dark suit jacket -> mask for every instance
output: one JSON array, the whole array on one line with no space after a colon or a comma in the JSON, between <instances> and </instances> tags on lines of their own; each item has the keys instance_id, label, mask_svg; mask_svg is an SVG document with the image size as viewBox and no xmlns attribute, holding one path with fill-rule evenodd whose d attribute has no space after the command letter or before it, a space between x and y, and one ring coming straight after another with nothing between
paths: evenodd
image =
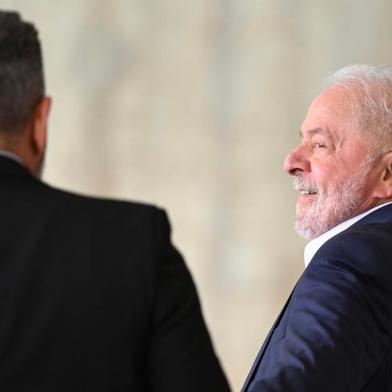
<instances>
[{"instance_id":1,"label":"dark suit jacket","mask_svg":"<svg viewBox=\"0 0 392 392\"><path fill-rule=\"evenodd\" d=\"M255 392L379 392L392 391L392 352L391 348L392 328L392 205L388 205L369 214L343 232L330 239L320 248L299 280L292 294L266 340L259 354L244 386L242 391Z\"/></svg>"},{"instance_id":2,"label":"dark suit jacket","mask_svg":"<svg viewBox=\"0 0 392 392\"><path fill-rule=\"evenodd\" d=\"M88 391L101 392L140 391L227 392L229 388L213 349L200 309L198 298L190 275L180 255L171 244L168 221L164 212L154 207L132 203L88 198L56 190L33 178L22 166L7 158L0 157L0 390L5 392L34 391Z\"/></svg>"}]
</instances>

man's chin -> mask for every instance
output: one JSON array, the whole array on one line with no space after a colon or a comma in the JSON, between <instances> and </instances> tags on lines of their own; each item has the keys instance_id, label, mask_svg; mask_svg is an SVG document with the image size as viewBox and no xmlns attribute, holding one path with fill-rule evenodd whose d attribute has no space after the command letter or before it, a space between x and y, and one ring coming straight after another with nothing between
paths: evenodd
<instances>
[{"instance_id":1,"label":"man's chin","mask_svg":"<svg viewBox=\"0 0 392 392\"><path fill-rule=\"evenodd\" d=\"M322 234L328 230L328 226L323 220L320 216L313 214L308 213L307 215L304 211L300 211L302 212L297 212L295 222L295 229L298 234L307 240L311 240L317 237Z\"/></svg>"},{"instance_id":2,"label":"man's chin","mask_svg":"<svg viewBox=\"0 0 392 392\"><path fill-rule=\"evenodd\" d=\"M302 237L308 240L310 240L316 238L312 229L312 228L307 225L304 225L302 221L297 219L296 218L295 224L294 226L297 233Z\"/></svg>"},{"instance_id":3,"label":"man's chin","mask_svg":"<svg viewBox=\"0 0 392 392\"><path fill-rule=\"evenodd\" d=\"M311 240L318 237L332 228L342 222L342 220L334 219L328 219L324 216L317 215L305 214L301 215L297 214L295 222L295 229L298 234L306 239Z\"/></svg>"},{"instance_id":4,"label":"man's chin","mask_svg":"<svg viewBox=\"0 0 392 392\"><path fill-rule=\"evenodd\" d=\"M303 203L297 202L296 205L296 221L299 221L308 220L307 216L312 215L312 205L304 205Z\"/></svg>"}]
</instances>

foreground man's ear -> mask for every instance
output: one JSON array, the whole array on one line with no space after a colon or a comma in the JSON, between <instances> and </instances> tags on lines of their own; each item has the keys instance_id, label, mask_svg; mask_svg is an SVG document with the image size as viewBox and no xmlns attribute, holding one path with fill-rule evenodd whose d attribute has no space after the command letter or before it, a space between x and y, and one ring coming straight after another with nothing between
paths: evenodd
<instances>
[{"instance_id":1,"label":"foreground man's ear","mask_svg":"<svg viewBox=\"0 0 392 392\"><path fill-rule=\"evenodd\" d=\"M47 135L48 119L51 106L51 97L44 97L35 108L31 124L30 133L30 140L33 153L35 153L38 155L42 155L45 153L47 141Z\"/></svg>"},{"instance_id":2,"label":"foreground man's ear","mask_svg":"<svg viewBox=\"0 0 392 392\"><path fill-rule=\"evenodd\" d=\"M46 150L47 140L48 119L51 106L51 98L45 96L36 106L32 115L26 131L24 139L25 141L25 152L23 156L27 167L33 175L40 177L41 175Z\"/></svg>"}]
</instances>

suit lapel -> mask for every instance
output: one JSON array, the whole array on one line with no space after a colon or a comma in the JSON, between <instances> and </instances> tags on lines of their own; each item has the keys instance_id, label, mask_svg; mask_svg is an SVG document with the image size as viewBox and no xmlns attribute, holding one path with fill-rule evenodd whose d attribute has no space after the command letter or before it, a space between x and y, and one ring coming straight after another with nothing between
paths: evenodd
<instances>
[{"instance_id":1,"label":"suit lapel","mask_svg":"<svg viewBox=\"0 0 392 392\"><path fill-rule=\"evenodd\" d=\"M365 224L386 223L392 223L392 204L388 204L388 205L383 206L362 218L347 229L348 230L350 230L350 228L354 228L358 225Z\"/></svg>"},{"instance_id":2,"label":"suit lapel","mask_svg":"<svg viewBox=\"0 0 392 392\"><path fill-rule=\"evenodd\" d=\"M252 367L242 388L240 392L247 392L249 386L253 380L258 368L267 347L269 343L273 333L279 324L284 314L291 299L293 293L296 287L294 287L283 308L275 321L266 338L256 358Z\"/></svg>"}]
</instances>

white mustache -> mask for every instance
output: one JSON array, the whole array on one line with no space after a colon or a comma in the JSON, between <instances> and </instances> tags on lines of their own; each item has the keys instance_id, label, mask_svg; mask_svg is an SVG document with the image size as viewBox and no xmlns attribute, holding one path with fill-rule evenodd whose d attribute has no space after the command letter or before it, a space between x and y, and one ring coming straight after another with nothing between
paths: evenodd
<instances>
[{"instance_id":1,"label":"white mustache","mask_svg":"<svg viewBox=\"0 0 392 392\"><path fill-rule=\"evenodd\" d=\"M309 181L305 181L302 177L298 176L296 176L293 181L293 185L295 190L298 191L304 191L312 193L319 193L319 190L317 184L313 182Z\"/></svg>"}]
</instances>

